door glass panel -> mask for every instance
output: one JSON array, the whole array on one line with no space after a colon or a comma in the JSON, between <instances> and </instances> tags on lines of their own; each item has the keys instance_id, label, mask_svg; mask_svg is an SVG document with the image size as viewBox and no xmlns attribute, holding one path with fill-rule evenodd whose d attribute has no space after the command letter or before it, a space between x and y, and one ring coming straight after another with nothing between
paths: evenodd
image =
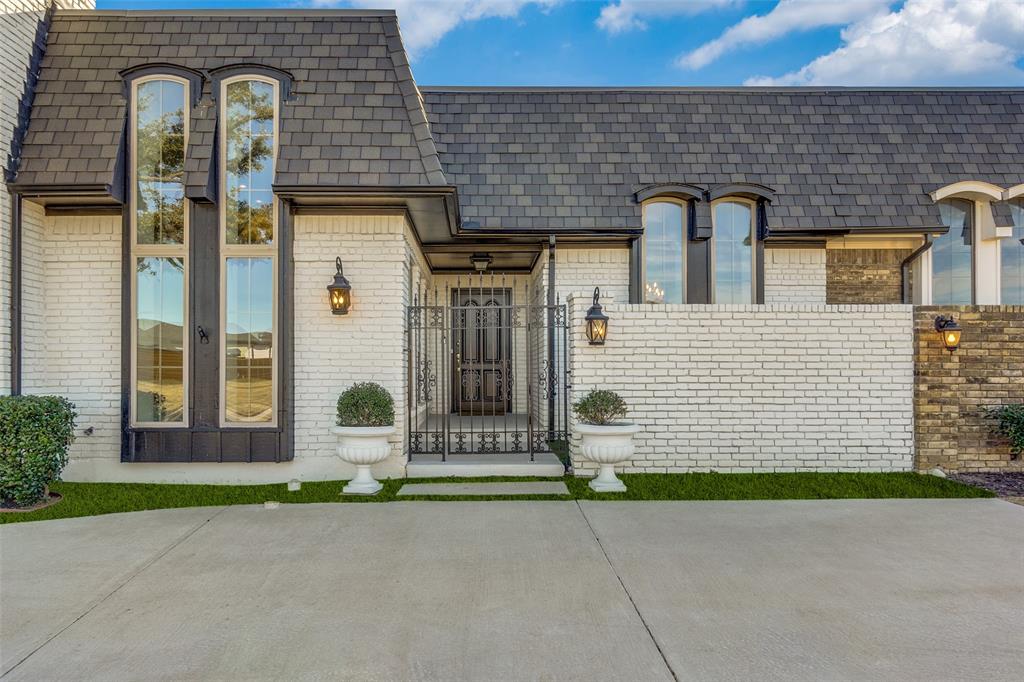
<instances>
[{"instance_id":1,"label":"door glass panel","mask_svg":"<svg viewBox=\"0 0 1024 682\"><path fill-rule=\"evenodd\" d=\"M714 214L714 302L719 303L751 303L753 299L753 235L752 210L748 204L736 202L723 202L715 205Z\"/></svg>"},{"instance_id":2,"label":"door glass panel","mask_svg":"<svg viewBox=\"0 0 1024 682\"><path fill-rule=\"evenodd\" d=\"M679 204L667 202L659 202L646 205L644 230L645 250L645 303L683 303L685 269L684 258L684 240L683 207Z\"/></svg>"},{"instance_id":3,"label":"door glass panel","mask_svg":"<svg viewBox=\"0 0 1024 682\"><path fill-rule=\"evenodd\" d=\"M933 282L932 303L938 305L968 305L973 302L972 223L973 203L965 200L956 199L939 203L943 224L949 226L949 231L935 239L931 250Z\"/></svg>"},{"instance_id":4,"label":"door glass panel","mask_svg":"<svg viewBox=\"0 0 1024 682\"><path fill-rule=\"evenodd\" d=\"M184 209L185 87L180 82L164 80L152 80L139 84L136 95L135 204L137 244L184 244Z\"/></svg>"},{"instance_id":5,"label":"door glass panel","mask_svg":"<svg viewBox=\"0 0 1024 682\"><path fill-rule=\"evenodd\" d=\"M1001 299L1002 304L1024 305L1024 202L1015 202L1010 204L1013 223L1013 237L1001 241Z\"/></svg>"},{"instance_id":6,"label":"door glass panel","mask_svg":"<svg viewBox=\"0 0 1024 682\"><path fill-rule=\"evenodd\" d=\"M274 89L272 85L259 81L238 81L227 84L226 157L226 239L228 244L272 244L274 237L272 181L273 177L274 129Z\"/></svg>"},{"instance_id":7,"label":"door glass panel","mask_svg":"<svg viewBox=\"0 0 1024 682\"><path fill-rule=\"evenodd\" d=\"M180 422L184 421L183 342L184 298L184 264L182 258L156 257L136 258L136 361L135 396L136 422Z\"/></svg>"},{"instance_id":8,"label":"door glass panel","mask_svg":"<svg viewBox=\"0 0 1024 682\"><path fill-rule=\"evenodd\" d=\"M249 422L264 423L273 421L274 370L273 365L274 334L273 329L273 264L271 258L242 257L226 258L225 353L225 414L227 422Z\"/></svg>"}]
</instances>

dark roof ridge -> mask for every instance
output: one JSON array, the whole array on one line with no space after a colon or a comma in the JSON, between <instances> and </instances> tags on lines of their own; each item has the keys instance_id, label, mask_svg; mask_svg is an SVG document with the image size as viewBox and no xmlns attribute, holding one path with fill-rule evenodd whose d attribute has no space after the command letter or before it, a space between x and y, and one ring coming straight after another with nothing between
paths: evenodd
<instances>
[{"instance_id":1,"label":"dark roof ridge","mask_svg":"<svg viewBox=\"0 0 1024 682\"><path fill-rule=\"evenodd\" d=\"M967 86L941 86L937 87L923 86L470 86L420 85L420 90L424 92L456 92L513 93L534 92L538 93L585 92L607 93L622 92L733 92L741 93L760 92L842 92L846 93L865 92L1024 92L1024 87L1016 86L983 87Z\"/></svg>"},{"instance_id":2,"label":"dark roof ridge","mask_svg":"<svg viewBox=\"0 0 1024 682\"><path fill-rule=\"evenodd\" d=\"M190 17L216 16L239 17L277 17L286 16L311 17L360 17L375 18L396 16L396 11L392 9L277 9L270 8L236 9L179 9L121 10L62 9L55 8L56 12L63 16L78 17Z\"/></svg>"}]
</instances>

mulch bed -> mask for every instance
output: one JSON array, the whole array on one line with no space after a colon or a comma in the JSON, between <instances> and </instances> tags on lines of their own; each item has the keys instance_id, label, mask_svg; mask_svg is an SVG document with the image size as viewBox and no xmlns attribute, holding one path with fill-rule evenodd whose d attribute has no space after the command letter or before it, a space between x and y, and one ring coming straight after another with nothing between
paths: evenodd
<instances>
[{"instance_id":1,"label":"mulch bed","mask_svg":"<svg viewBox=\"0 0 1024 682\"><path fill-rule=\"evenodd\" d=\"M1007 472L1003 473L958 473L950 474L950 478L971 486L980 487L991 491L1000 497L1024 497L1024 472Z\"/></svg>"},{"instance_id":2,"label":"mulch bed","mask_svg":"<svg viewBox=\"0 0 1024 682\"><path fill-rule=\"evenodd\" d=\"M60 494L53 492L48 492L46 499L32 506L22 507L8 506L0 501L0 513L9 513L30 512L43 509L58 503L63 498Z\"/></svg>"}]
</instances>

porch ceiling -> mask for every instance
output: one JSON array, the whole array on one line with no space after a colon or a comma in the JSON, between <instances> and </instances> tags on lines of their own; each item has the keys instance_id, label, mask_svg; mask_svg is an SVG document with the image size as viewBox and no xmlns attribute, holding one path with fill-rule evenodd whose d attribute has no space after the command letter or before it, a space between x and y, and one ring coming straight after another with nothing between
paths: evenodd
<instances>
[{"instance_id":1,"label":"porch ceiling","mask_svg":"<svg viewBox=\"0 0 1024 682\"><path fill-rule=\"evenodd\" d=\"M541 245L521 245L516 248L498 247L479 244L477 245L452 245L424 247L424 255L433 272L460 272L475 271L471 259L474 254L485 254L491 258L488 271L506 272L531 271L541 253Z\"/></svg>"}]
</instances>

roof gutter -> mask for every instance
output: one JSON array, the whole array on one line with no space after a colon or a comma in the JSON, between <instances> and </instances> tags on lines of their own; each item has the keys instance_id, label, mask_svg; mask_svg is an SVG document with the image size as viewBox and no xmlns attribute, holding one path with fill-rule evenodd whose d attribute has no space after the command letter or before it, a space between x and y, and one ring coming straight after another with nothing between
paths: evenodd
<instances>
[{"instance_id":1,"label":"roof gutter","mask_svg":"<svg viewBox=\"0 0 1024 682\"><path fill-rule=\"evenodd\" d=\"M909 283L909 268L915 261L932 247L934 243L929 233L924 233L924 244L907 256L900 264L902 303L912 303L912 299ZM948 226L945 231L948 231Z\"/></svg>"},{"instance_id":2,"label":"roof gutter","mask_svg":"<svg viewBox=\"0 0 1024 682\"><path fill-rule=\"evenodd\" d=\"M334 186L312 185L280 185L274 184L272 188L275 194L282 199L296 200L318 198L372 199L381 198L410 199L417 198L438 198L443 201L449 233L454 236L458 228L459 219L457 187L451 185L423 186Z\"/></svg>"}]
</instances>

